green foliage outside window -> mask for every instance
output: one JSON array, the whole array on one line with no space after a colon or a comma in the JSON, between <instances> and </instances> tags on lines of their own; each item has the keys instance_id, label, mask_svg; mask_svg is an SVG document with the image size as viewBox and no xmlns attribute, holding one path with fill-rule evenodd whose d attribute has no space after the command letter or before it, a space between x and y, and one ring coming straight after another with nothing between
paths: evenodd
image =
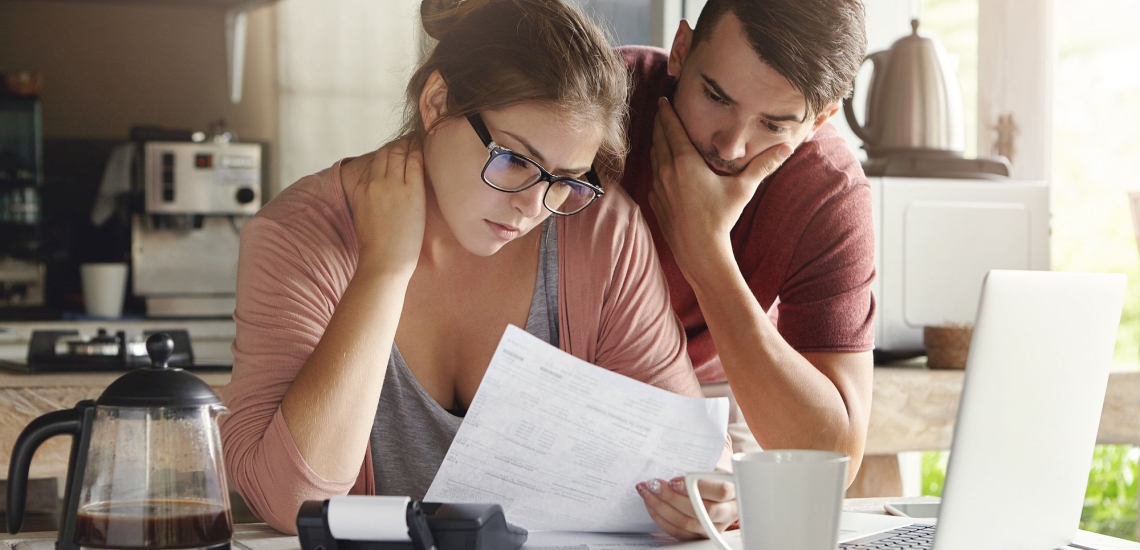
<instances>
[{"instance_id":1,"label":"green foliage outside window","mask_svg":"<svg viewBox=\"0 0 1140 550\"><path fill-rule=\"evenodd\" d=\"M1139 448L1119 445L1097 446L1089 476L1089 482L1081 518L1081 528L1086 530L1126 539L1136 540L1138 507L1137 482Z\"/></svg>"},{"instance_id":2,"label":"green foliage outside window","mask_svg":"<svg viewBox=\"0 0 1140 550\"><path fill-rule=\"evenodd\" d=\"M1121 445L1097 445L1094 454L1080 524L1081 529L1129 540L1137 540L1138 488L1140 448ZM941 496L944 484L949 452L924 452L921 458L921 486L923 495Z\"/></svg>"}]
</instances>

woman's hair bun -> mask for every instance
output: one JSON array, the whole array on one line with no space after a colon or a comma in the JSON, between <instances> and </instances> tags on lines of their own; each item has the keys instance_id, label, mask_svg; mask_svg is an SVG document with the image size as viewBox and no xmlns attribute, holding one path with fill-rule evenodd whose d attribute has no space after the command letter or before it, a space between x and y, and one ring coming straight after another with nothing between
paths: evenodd
<instances>
[{"instance_id":1,"label":"woman's hair bun","mask_svg":"<svg viewBox=\"0 0 1140 550\"><path fill-rule=\"evenodd\" d=\"M439 40L442 34L451 27L457 17L457 12L460 5L465 0L422 0L420 9L422 22L425 32L434 39Z\"/></svg>"}]
</instances>

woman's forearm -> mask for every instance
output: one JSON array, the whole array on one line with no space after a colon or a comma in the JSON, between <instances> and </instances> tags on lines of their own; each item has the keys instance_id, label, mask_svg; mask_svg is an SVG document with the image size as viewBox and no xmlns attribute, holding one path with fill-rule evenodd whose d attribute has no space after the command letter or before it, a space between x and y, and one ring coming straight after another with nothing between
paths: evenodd
<instances>
[{"instance_id":1,"label":"woman's forearm","mask_svg":"<svg viewBox=\"0 0 1140 550\"><path fill-rule=\"evenodd\" d=\"M339 481L353 479L359 474L382 389L388 361L401 313L410 274L394 273L369 276L362 264L340 300L320 341L283 397L281 408L284 419L302 457L316 474L328 480Z\"/></svg>"}]
</instances>

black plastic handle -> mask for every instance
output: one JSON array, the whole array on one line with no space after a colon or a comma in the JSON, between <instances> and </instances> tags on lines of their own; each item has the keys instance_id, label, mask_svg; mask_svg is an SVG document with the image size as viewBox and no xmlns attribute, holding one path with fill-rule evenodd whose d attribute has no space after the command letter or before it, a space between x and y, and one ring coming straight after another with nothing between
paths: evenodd
<instances>
[{"instance_id":1,"label":"black plastic handle","mask_svg":"<svg viewBox=\"0 0 1140 550\"><path fill-rule=\"evenodd\" d=\"M11 455L8 475L7 514L7 529L10 534L18 533L22 525L26 496L26 491L31 460L38 447L46 440L57 435L68 435L77 436L81 434L83 426L83 408L77 407L73 409L57 411L45 414L33 420L19 435Z\"/></svg>"}]
</instances>

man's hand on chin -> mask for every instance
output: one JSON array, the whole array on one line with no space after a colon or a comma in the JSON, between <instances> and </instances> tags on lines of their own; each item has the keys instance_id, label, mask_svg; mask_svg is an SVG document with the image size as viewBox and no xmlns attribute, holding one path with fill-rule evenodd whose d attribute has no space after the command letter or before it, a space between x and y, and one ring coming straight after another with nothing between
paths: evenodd
<instances>
[{"instance_id":1,"label":"man's hand on chin","mask_svg":"<svg viewBox=\"0 0 1140 550\"><path fill-rule=\"evenodd\" d=\"M661 229L682 271L688 277L693 269L703 264L701 257L717 248L731 256L729 233L761 182L779 167L792 152L791 146L783 143L770 147L752 160L738 175L720 175L709 167L700 153L690 141L686 131L671 104L664 98L660 98L658 113L655 120L651 158L654 180L649 199Z\"/></svg>"}]
</instances>

